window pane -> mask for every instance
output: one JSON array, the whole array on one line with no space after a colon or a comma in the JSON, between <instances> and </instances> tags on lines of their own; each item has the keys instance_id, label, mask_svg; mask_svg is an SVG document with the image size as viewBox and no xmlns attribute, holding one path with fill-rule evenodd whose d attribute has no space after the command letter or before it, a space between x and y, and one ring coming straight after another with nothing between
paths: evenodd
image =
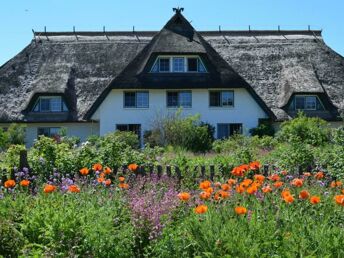
<instances>
[{"instance_id":1,"label":"window pane","mask_svg":"<svg viewBox=\"0 0 344 258\"><path fill-rule=\"evenodd\" d=\"M173 60L173 72L184 72L184 57L174 57Z\"/></svg>"},{"instance_id":2,"label":"window pane","mask_svg":"<svg viewBox=\"0 0 344 258\"><path fill-rule=\"evenodd\" d=\"M222 106L233 106L233 92L229 91L224 91L222 92L221 93L221 102Z\"/></svg>"},{"instance_id":3,"label":"window pane","mask_svg":"<svg viewBox=\"0 0 344 258\"><path fill-rule=\"evenodd\" d=\"M316 97L314 96L306 96L305 99L305 109L311 110L315 110L316 108Z\"/></svg>"},{"instance_id":4,"label":"window pane","mask_svg":"<svg viewBox=\"0 0 344 258\"><path fill-rule=\"evenodd\" d=\"M151 68L151 72L158 72L159 70L159 61L160 60L156 61L152 69Z\"/></svg>"},{"instance_id":5,"label":"window pane","mask_svg":"<svg viewBox=\"0 0 344 258\"><path fill-rule=\"evenodd\" d=\"M43 135L49 137L49 128L38 128L37 133L38 137L39 136Z\"/></svg>"},{"instance_id":6,"label":"window pane","mask_svg":"<svg viewBox=\"0 0 344 258\"><path fill-rule=\"evenodd\" d=\"M124 95L124 107L135 107L136 105L135 106L136 98L136 93L134 92L125 92Z\"/></svg>"},{"instance_id":7,"label":"window pane","mask_svg":"<svg viewBox=\"0 0 344 258\"><path fill-rule=\"evenodd\" d=\"M218 124L217 127L217 138L219 139L228 138L229 136L229 124Z\"/></svg>"},{"instance_id":8,"label":"window pane","mask_svg":"<svg viewBox=\"0 0 344 258\"><path fill-rule=\"evenodd\" d=\"M50 111L50 99L46 98L41 98L40 101L40 111L42 112L46 112Z\"/></svg>"},{"instance_id":9,"label":"window pane","mask_svg":"<svg viewBox=\"0 0 344 258\"><path fill-rule=\"evenodd\" d=\"M137 92L137 107L140 108L148 108L149 104L149 96L148 92Z\"/></svg>"},{"instance_id":10,"label":"window pane","mask_svg":"<svg viewBox=\"0 0 344 258\"><path fill-rule=\"evenodd\" d=\"M230 124L230 136L231 136L235 134L242 134L242 124Z\"/></svg>"},{"instance_id":11,"label":"window pane","mask_svg":"<svg viewBox=\"0 0 344 258\"><path fill-rule=\"evenodd\" d=\"M60 112L61 110L61 98L59 97L53 97L55 98L51 98L50 101L50 111L55 112Z\"/></svg>"},{"instance_id":12,"label":"window pane","mask_svg":"<svg viewBox=\"0 0 344 258\"><path fill-rule=\"evenodd\" d=\"M40 110L40 98L36 103L33 110L35 112L39 112Z\"/></svg>"},{"instance_id":13,"label":"window pane","mask_svg":"<svg viewBox=\"0 0 344 258\"><path fill-rule=\"evenodd\" d=\"M140 140L141 134L141 124L117 124L116 127L117 130L122 131L129 131L133 132L138 135L138 136Z\"/></svg>"},{"instance_id":14,"label":"window pane","mask_svg":"<svg viewBox=\"0 0 344 258\"><path fill-rule=\"evenodd\" d=\"M210 93L209 91L210 102L210 106L215 107L219 107L220 105L220 99L221 95L220 92L211 91Z\"/></svg>"},{"instance_id":15,"label":"window pane","mask_svg":"<svg viewBox=\"0 0 344 258\"><path fill-rule=\"evenodd\" d=\"M50 135L48 136L53 137L59 135L60 128L59 128L53 127L55 128L50 128Z\"/></svg>"},{"instance_id":16,"label":"window pane","mask_svg":"<svg viewBox=\"0 0 344 258\"><path fill-rule=\"evenodd\" d=\"M191 72L197 72L198 70L197 58L188 58L188 71Z\"/></svg>"},{"instance_id":17,"label":"window pane","mask_svg":"<svg viewBox=\"0 0 344 258\"><path fill-rule=\"evenodd\" d=\"M305 107L305 102L304 104L305 100L303 96L298 96L296 97L295 98L295 108L296 110L301 109L302 111Z\"/></svg>"},{"instance_id":18,"label":"window pane","mask_svg":"<svg viewBox=\"0 0 344 258\"><path fill-rule=\"evenodd\" d=\"M162 72L169 72L170 70L170 59L168 58L160 58L159 61L159 71Z\"/></svg>"},{"instance_id":19,"label":"window pane","mask_svg":"<svg viewBox=\"0 0 344 258\"><path fill-rule=\"evenodd\" d=\"M198 59L198 72L206 72L206 70L200 59Z\"/></svg>"},{"instance_id":20,"label":"window pane","mask_svg":"<svg viewBox=\"0 0 344 258\"><path fill-rule=\"evenodd\" d=\"M62 101L62 111L64 112L68 111L68 109L64 101Z\"/></svg>"},{"instance_id":21,"label":"window pane","mask_svg":"<svg viewBox=\"0 0 344 258\"><path fill-rule=\"evenodd\" d=\"M179 95L179 106L184 107L191 107L192 103L192 97L191 92L180 92Z\"/></svg>"},{"instance_id":22,"label":"window pane","mask_svg":"<svg viewBox=\"0 0 344 258\"><path fill-rule=\"evenodd\" d=\"M178 92L167 92L167 106L170 107L177 107L178 105Z\"/></svg>"}]
</instances>

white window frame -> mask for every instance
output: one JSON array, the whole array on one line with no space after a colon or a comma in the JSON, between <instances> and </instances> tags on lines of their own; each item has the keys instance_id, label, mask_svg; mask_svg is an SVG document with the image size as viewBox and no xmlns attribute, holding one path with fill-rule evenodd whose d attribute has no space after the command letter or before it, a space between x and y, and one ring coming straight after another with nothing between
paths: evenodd
<instances>
[{"instance_id":1,"label":"white window frame","mask_svg":"<svg viewBox=\"0 0 344 258\"><path fill-rule=\"evenodd\" d=\"M292 107L294 111L300 110L307 111L314 111L318 110L317 107L317 102L318 100L323 110L325 110L325 109L321 101L317 95L308 95L302 94L304 95L295 95L294 98L293 103L293 107ZM311 97L315 99L315 108L306 108L306 99L307 97ZM296 98L299 98L297 97L302 97L304 100L304 109L297 109L296 106Z\"/></svg>"},{"instance_id":2,"label":"white window frame","mask_svg":"<svg viewBox=\"0 0 344 258\"><path fill-rule=\"evenodd\" d=\"M161 55L157 57L150 70L150 73L199 73L201 74L208 73L207 69L199 55ZM188 58L197 58L197 62L200 62L204 69L204 72L196 71L188 71ZM179 71L175 72L174 70L173 63L173 59L175 58L184 58L184 71ZM167 59L167 57L170 61L169 62L169 71L162 71L161 72L159 63L160 59ZM158 72L154 71L154 68L157 64L158 66Z\"/></svg>"},{"instance_id":3,"label":"white window frame","mask_svg":"<svg viewBox=\"0 0 344 258\"><path fill-rule=\"evenodd\" d=\"M149 107L149 91L144 91L144 90L142 91L124 91L123 94L123 108L128 109L148 109ZM125 103L125 94L127 93L135 93L135 106L126 106ZM148 103L147 101L147 106L138 106L138 93L146 93L148 98L147 97Z\"/></svg>"},{"instance_id":4,"label":"white window frame","mask_svg":"<svg viewBox=\"0 0 344 258\"><path fill-rule=\"evenodd\" d=\"M209 90L208 93L209 108L219 108L223 109L228 108L234 108L235 104L235 95L234 90L231 90L222 89L218 90ZM215 106L211 105L211 101L210 96L212 92L215 92L220 93L220 104L219 106ZM223 97L223 92L228 92L232 93L233 97L232 101L232 105L223 105L222 99Z\"/></svg>"},{"instance_id":5,"label":"white window frame","mask_svg":"<svg viewBox=\"0 0 344 258\"><path fill-rule=\"evenodd\" d=\"M192 107L192 91L190 90L179 90L181 91L175 90L168 91L170 90L166 91L166 107L169 108L178 108L183 107L181 108L191 109ZM178 98L178 102L176 106L169 106L168 103L168 93L177 93ZM188 106L182 106L181 103L181 93L190 93L190 105Z\"/></svg>"}]
</instances>

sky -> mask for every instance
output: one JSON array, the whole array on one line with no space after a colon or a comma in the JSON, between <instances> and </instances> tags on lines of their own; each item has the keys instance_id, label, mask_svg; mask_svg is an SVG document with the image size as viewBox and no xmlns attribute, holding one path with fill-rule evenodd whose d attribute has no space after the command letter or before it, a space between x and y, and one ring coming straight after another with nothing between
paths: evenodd
<instances>
[{"instance_id":1,"label":"sky","mask_svg":"<svg viewBox=\"0 0 344 258\"><path fill-rule=\"evenodd\" d=\"M77 31L102 31L104 25L107 31L131 31L134 25L136 30L160 30L173 14L172 7L184 7L184 16L190 21L196 30L217 30L220 24L222 30L246 30L250 24L252 29L277 29L278 24L283 29L307 29L307 25L311 25L311 29L322 29L325 42L338 53L344 56L344 0L211 0L102 0L2 0L0 4L0 66L22 50L33 39L32 28L36 31L43 31L45 25L48 31L72 31L74 25Z\"/></svg>"}]
</instances>

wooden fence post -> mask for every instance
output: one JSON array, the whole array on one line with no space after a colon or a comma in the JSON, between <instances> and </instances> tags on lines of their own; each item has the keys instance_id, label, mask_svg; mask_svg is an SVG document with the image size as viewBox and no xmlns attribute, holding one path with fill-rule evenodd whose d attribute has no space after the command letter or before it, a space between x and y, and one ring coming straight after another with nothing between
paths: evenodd
<instances>
[{"instance_id":1,"label":"wooden fence post","mask_svg":"<svg viewBox=\"0 0 344 258\"><path fill-rule=\"evenodd\" d=\"M177 175L178 180L180 181L182 178L180 168L177 166L175 166L175 171Z\"/></svg>"},{"instance_id":2,"label":"wooden fence post","mask_svg":"<svg viewBox=\"0 0 344 258\"><path fill-rule=\"evenodd\" d=\"M201 167L201 178L204 179L205 177L206 168L203 164Z\"/></svg>"},{"instance_id":3,"label":"wooden fence post","mask_svg":"<svg viewBox=\"0 0 344 258\"><path fill-rule=\"evenodd\" d=\"M269 165L267 164L266 163L263 167L263 172L264 176L268 176L269 170Z\"/></svg>"},{"instance_id":4,"label":"wooden fence post","mask_svg":"<svg viewBox=\"0 0 344 258\"><path fill-rule=\"evenodd\" d=\"M167 165L166 166L166 173L170 178L171 176L171 166Z\"/></svg>"},{"instance_id":5,"label":"wooden fence post","mask_svg":"<svg viewBox=\"0 0 344 258\"><path fill-rule=\"evenodd\" d=\"M29 169L29 166L27 158L27 150L22 150L21 149L20 154L19 168L21 171L24 167Z\"/></svg>"},{"instance_id":6,"label":"wooden fence post","mask_svg":"<svg viewBox=\"0 0 344 258\"><path fill-rule=\"evenodd\" d=\"M157 169L158 178L160 178L162 174L162 167L163 166L159 165L158 164Z\"/></svg>"}]
</instances>

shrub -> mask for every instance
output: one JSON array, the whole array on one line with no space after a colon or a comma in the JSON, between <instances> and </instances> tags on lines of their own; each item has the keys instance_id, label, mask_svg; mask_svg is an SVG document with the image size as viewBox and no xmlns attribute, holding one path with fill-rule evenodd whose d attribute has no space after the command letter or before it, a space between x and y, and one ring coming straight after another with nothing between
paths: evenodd
<instances>
[{"instance_id":1,"label":"shrub","mask_svg":"<svg viewBox=\"0 0 344 258\"><path fill-rule=\"evenodd\" d=\"M3 165L2 163L3 168L7 168L19 167L20 159L20 153L22 150L26 150L25 146L23 145L10 145L6 152L4 154L3 161Z\"/></svg>"},{"instance_id":2,"label":"shrub","mask_svg":"<svg viewBox=\"0 0 344 258\"><path fill-rule=\"evenodd\" d=\"M258 127L250 129L249 131L252 136L257 136L261 137L266 136L274 136L275 132L275 130L271 123L271 122L266 121L259 123Z\"/></svg>"},{"instance_id":3,"label":"shrub","mask_svg":"<svg viewBox=\"0 0 344 258\"><path fill-rule=\"evenodd\" d=\"M10 125L7 132L9 139L10 144L16 144L23 145L25 142L25 128L27 128L23 125L17 124L15 123Z\"/></svg>"},{"instance_id":4,"label":"shrub","mask_svg":"<svg viewBox=\"0 0 344 258\"><path fill-rule=\"evenodd\" d=\"M9 137L7 133L5 132L4 131L1 127L0 129L0 152L5 150L8 147L9 143Z\"/></svg>"},{"instance_id":5,"label":"shrub","mask_svg":"<svg viewBox=\"0 0 344 258\"><path fill-rule=\"evenodd\" d=\"M344 179L344 146L338 145L327 145L314 149L315 160L318 166L323 168L327 170L327 171L330 175L339 179Z\"/></svg>"},{"instance_id":6,"label":"shrub","mask_svg":"<svg viewBox=\"0 0 344 258\"><path fill-rule=\"evenodd\" d=\"M329 141L330 131L327 122L319 118L312 118L306 117L303 113L299 113L297 117L291 120L282 123L280 131L278 133L278 139L282 142L301 142L306 144L310 144L316 146L323 145Z\"/></svg>"},{"instance_id":7,"label":"shrub","mask_svg":"<svg viewBox=\"0 0 344 258\"><path fill-rule=\"evenodd\" d=\"M342 126L338 128L332 130L332 142L335 144L339 145L344 146L344 126Z\"/></svg>"},{"instance_id":8,"label":"shrub","mask_svg":"<svg viewBox=\"0 0 344 258\"><path fill-rule=\"evenodd\" d=\"M24 239L22 235L13 223L2 218L0 221L0 256L7 257L18 257L22 248L24 244Z\"/></svg>"}]
</instances>

